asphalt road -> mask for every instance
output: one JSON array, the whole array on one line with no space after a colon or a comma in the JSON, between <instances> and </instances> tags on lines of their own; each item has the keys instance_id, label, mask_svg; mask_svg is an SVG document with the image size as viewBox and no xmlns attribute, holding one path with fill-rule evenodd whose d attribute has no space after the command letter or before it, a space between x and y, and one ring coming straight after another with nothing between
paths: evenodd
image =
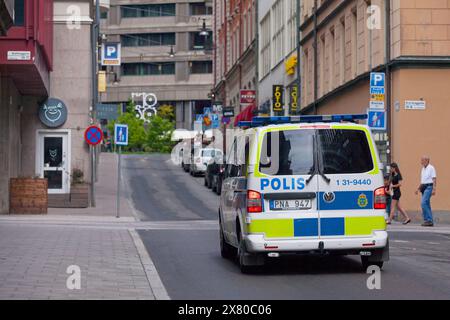
<instances>
[{"instance_id":1,"label":"asphalt road","mask_svg":"<svg viewBox=\"0 0 450 320\"><path fill-rule=\"evenodd\" d=\"M150 255L171 298L176 299L260 299L264 300L293 299L305 300L312 299L414 299L427 300L450 299L450 228L427 230L412 226L405 229L395 225L391 232L391 261L386 264L381 275L381 290L368 290L367 285L368 275L362 270L359 257L290 257L274 261L255 275L242 275L235 261L225 260L220 257L217 224L218 197L203 186L203 178L194 178L169 162L166 156L154 156L126 156L124 163L124 175L129 191L129 195L141 220L166 222L167 227L156 230L140 230L140 235Z\"/></svg>"}]
</instances>

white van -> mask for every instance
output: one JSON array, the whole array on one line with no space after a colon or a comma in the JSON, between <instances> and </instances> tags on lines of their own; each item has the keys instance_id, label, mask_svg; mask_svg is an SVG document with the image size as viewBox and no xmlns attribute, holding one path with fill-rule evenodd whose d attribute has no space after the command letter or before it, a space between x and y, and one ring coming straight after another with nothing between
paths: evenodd
<instances>
[{"instance_id":1,"label":"white van","mask_svg":"<svg viewBox=\"0 0 450 320\"><path fill-rule=\"evenodd\" d=\"M259 117L243 125L251 128L243 131L235 137L227 157L227 163L219 210L221 255L226 258L237 255L242 272L248 272L255 266L262 266L268 258L276 258L286 254L328 254L359 255L365 268L372 264L382 267L384 262L389 260L389 244L385 218L386 200L383 178L378 154L370 129L366 126L353 123L354 121L366 119L367 115L337 115L333 116Z\"/></svg>"}]
</instances>

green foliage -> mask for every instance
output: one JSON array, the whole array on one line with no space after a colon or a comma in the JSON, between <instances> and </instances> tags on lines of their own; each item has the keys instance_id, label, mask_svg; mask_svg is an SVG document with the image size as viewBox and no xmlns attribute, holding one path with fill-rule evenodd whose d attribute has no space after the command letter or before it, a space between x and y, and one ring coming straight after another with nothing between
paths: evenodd
<instances>
[{"instance_id":1,"label":"green foliage","mask_svg":"<svg viewBox=\"0 0 450 320\"><path fill-rule=\"evenodd\" d=\"M159 116L153 116L147 130L147 145L150 151L151 152L170 153L174 145L171 139L172 134L174 130L174 122Z\"/></svg>"},{"instance_id":2,"label":"green foliage","mask_svg":"<svg viewBox=\"0 0 450 320\"><path fill-rule=\"evenodd\" d=\"M174 130L174 121L175 117L172 106L165 106L161 116L158 112L158 116L152 117L150 124L145 124L144 121L138 118L135 111L135 105L131 100L127 104L127 111L118 117L117 121L111 122L108 126L108 128L113 135L114 129L114 125L117 123L128 125L129 131L129 146L122 149L126 152L147 152L170 153L174 145L171 140L171 136Z\"/></svg>"},{"instance_id":3,"label":"green foliage","mask_svg":"<svg viewBox=\"0 0 450 320\"><path fill-rule=\"evenodd\" d=\"M174 107L171 105L161 105L158 109L158 116L159 116L164 119L166 119L170 121L175 121L175 114Z\"/></svg>"}]
</instances>

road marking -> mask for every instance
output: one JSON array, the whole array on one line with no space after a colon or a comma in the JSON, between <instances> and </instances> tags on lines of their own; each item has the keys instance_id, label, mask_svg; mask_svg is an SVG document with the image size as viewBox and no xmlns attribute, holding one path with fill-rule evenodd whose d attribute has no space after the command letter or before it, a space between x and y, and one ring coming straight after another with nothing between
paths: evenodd
<instances>
[{"instance_id":1,"label":"road marking","mask_svg":"<svg viewBox=\"0 0 450 320\"><path fill-rule=\"evenodd\" d=\"M393 240L394 243L410 243L410 241L398 240Z\"/></svg>"},{"instance_id":2,"label":"road marking","mask_svg":"<svg viewBox=\"0 0 450 320\"><path fill-rule=\"evenodd\" d=\"M141 239L136 230L132 229L128 229L129 233L133 240L138 253L148 281L156 300L171 300L153 262Z\"/></svg>"}]
</instances>

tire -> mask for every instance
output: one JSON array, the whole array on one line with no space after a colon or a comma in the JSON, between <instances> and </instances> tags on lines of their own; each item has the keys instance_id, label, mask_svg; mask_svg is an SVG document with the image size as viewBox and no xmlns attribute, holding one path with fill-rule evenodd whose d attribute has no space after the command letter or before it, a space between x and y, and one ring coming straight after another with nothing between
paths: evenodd
<instances>
[{"instance_id":1,"label":"tire","mask_svg":"<svg viewBox=\"0 0 450 320\"><path fill-rule=\"evenodd\" d=\"M204 186L208 188L209 188L209 185L207 181L207 180L205 175L204 182Z\"/></svg>"},{"instance_id":2,"label":"tire","mask_svg":"<svg viewBox=\"0 0 450 320\"><path fill-rule=\"evenodd\" d=\"M245 247L245 243L242 239L242 235L238 229L239 233L239 246L237 252L237 257L241 273L246 274L252 274L258 271L263 266L251 265L247 265L244 260L248 259L248 257L249 253L247 252ZM253 254L252 259L257 258Z\"/></svg>"},{"instance_id":3,"label":"tire","mask_svg":"<svg viewBox=\"0 0 450 320\"><path fill-rule=\"evenodd\" d=\"M222 190L221 185L220 183L217 183L216 188L216 193L219 197L221 194L221 188Z\"/></svg>"},{"instance_id":4,"label":"tire","mask_svg":"<svg viewBox=\"0 0 450 320\"><path fill-rule=\"evenodd\" d=\"M226 242L223 231L222 224L220 221L220 228L219 232L220 240L220 250L222 258L227 259L233 259L236 255L236 249Z\"/></svg>"},{"instance_id":5,"label":"tire","mask_svg":"<svg viewBox=\"0 0 450 320\"><path fill-rule=\"evenodd\" d=\"M363 256L362 255L361 260L362 266L364 271L368 271L366 270L371 266L376 266L380 268L380 271L383 267L384 263L383 261L377 261L373 262L369 261L369 257Z\"/></svg>"}]
</instances>

